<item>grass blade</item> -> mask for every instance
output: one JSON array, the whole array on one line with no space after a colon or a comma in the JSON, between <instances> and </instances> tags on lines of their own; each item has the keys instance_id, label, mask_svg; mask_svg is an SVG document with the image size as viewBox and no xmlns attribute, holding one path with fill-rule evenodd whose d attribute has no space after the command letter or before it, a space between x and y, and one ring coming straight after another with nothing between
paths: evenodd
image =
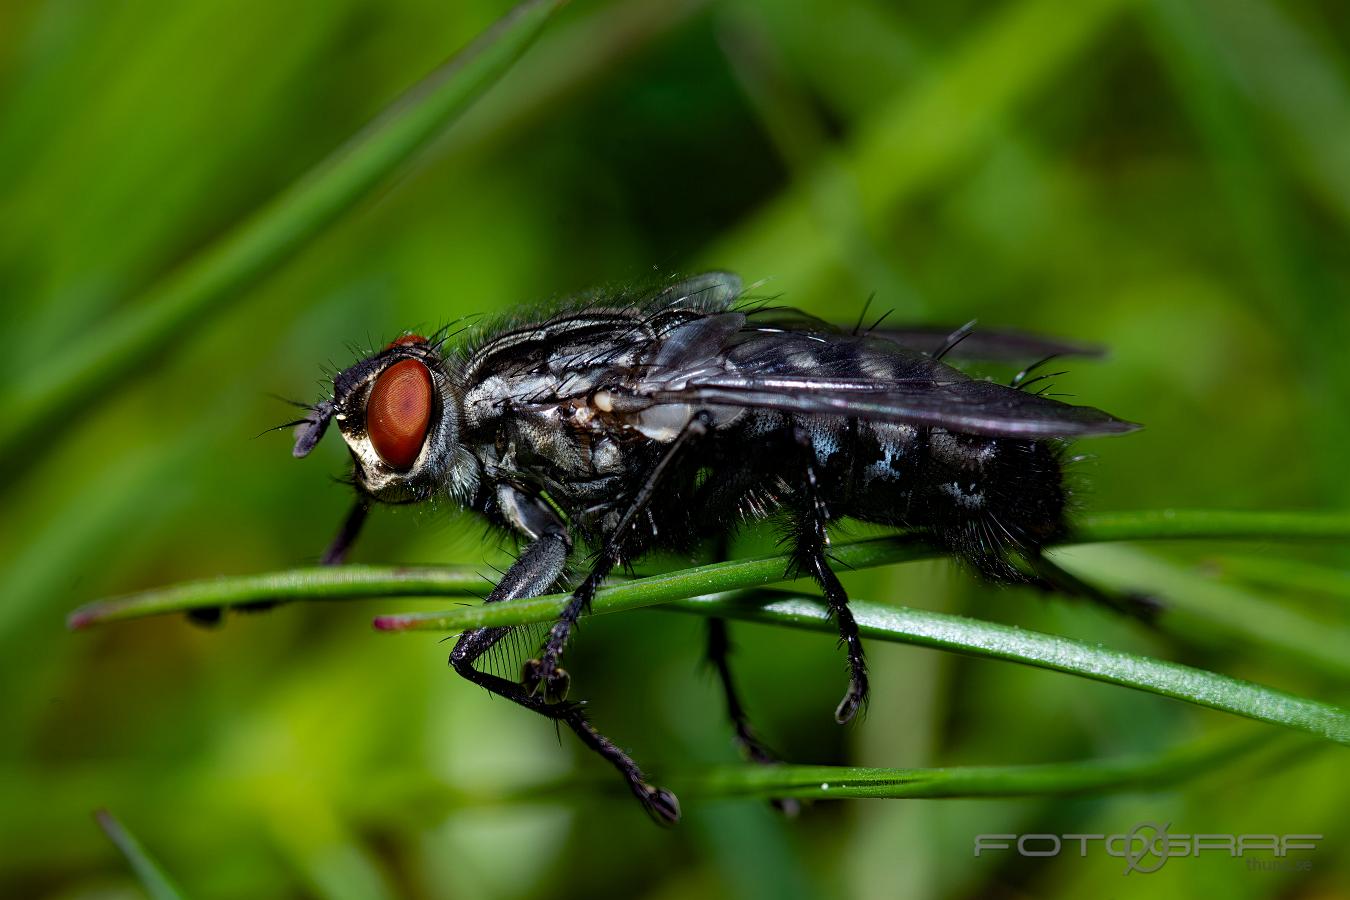
<instances>
[{"instance_id":1,"label":"grass blade","mask_svg":"<svg viewBox=\"0 0 1350 900\"><path fill-rule=\"evenodd\" d=\"M820 161L822 179L840 174L868 189L861 195L863 220L870 226L886 219L897 207L967 163L996 135L1002 119L1048 84L1080 53L1085 53L1132 0L1088 0L1068 5L1052 0L1027 0L1004 5L938 70L876 114L851 145L836 156ZM751 281L771 274L778 283L800 285L824 268L838 242L813 210L812 198L817 187L805 181L773 201L743 227L715 245L704 257L711 265L733 265Z\"/></svg>"},{"instance_id":2,"label":"grass blade","mask_svg":"<svg viewBox=\"0 0 1350 900\"><path fill-rule=\"evenodd\" d=\"M1109 649L1075 640L953 615L851 599L850 606L864 637L952 651L974 656L1020 663L1148 692L1245 717L1306 732L1343 744L1350 744L1350 710L1204 670ZM676 600L668 608L701 614L834 633L836 629L821 599L765 592L722 594Z\"/></svg>"},{"instance_id":3,"label":"grass blade","mask_svg":"<svg viewBox=\"0 0 1350 900\"><path fill-rule=\"evenodd\" d=\"M0 402L7 414L0 423L0 456L24 458L14 451L39 433L60 433L61 429L45 429L49 423L65 420L78 407L90 405L174 345L174 338L219 310L307 243L369 193L455 119L492 85L528 47L562 0L527 0L456 56L417 85L348 142L230 234L162 282L124 314L89 331L85 337L31 373Z\"/></svg>"},{"instance_id":4,"label":"grass blade","mask_svg":"<svg viewBox=\"0 0 1350 900\"><path fill-rule=\"evenodd\" d=\"M96 822L126 859L142 886L153 900L180 900L182 894L158 864L145 850L138 840L107 810L97 810L94 815Z\"/></svg>"},{"instance_id":5,"label":"grass blade","mask_svg":"<svg viewBox=\"0 0 1350 900\"><path fill-rule=\"evenodd\" d=\"M77 630L114 621L216 606L228 607L263 601L316 600L347 600L403 596L482 596L492 587L480 570L460 567L406 567L402 568L350 565L311 568L258 575L190 582L96 602L75 610L67 618L68 627Z\"/></svg>"},{"instance_id":6,"label":"grass blade","mask_svg":"<svg viewBox=\"0 0 1350 900\"><path fill-rule=\"evenodd\" d=\"M1084 518L1062 545L1134 540L1247 539L1267 540L1350 539L1350 515L1342 513L1289 513L1161 510L1094 514ZM626 611L693 596L761 586L785 580L789 558L777 555L695 567L674 573L639 579L598 592L591 608L594 613ZM380 630L440 630L457 631L479 627L552 621L566 604L566 595L552 595L498 605L466 607L441 613L416 613L378 617L375 624ZM905 536L835 544L830 555L841 567L857 569L941 557L944 552L918 538Z\"/></svg>"},{"instance_id":7,"label":"grass blade","mask_svg":"<svg viewBox=\"0 0 1350 900\"><path fill-rule=\"evenodd\" d=\"M1342 743L1350 743L1350 711L1211 672L1093 646L1077 641L962 617L854 600L851 605L863 633L870 637L1022 663L1141 690L1313 734ZM334 599L395 594L406 596L458 594L482 585L478 576L463 570L352 567L306 570L190 584L90 604L75 611L68 622L73 629L143 615L265 599ZM817 598L747 595L743 591L786 579L787 559L770 556L698 567L666 575L638 579L603 590L594 598L593 613L608 613L667 603L680 610L818 630L834 630L824 607ZM1339 513L1257 513L1167 510L1089 515L1065 543L1121 540L1226 538L1299 539L1350 537L1350 515ZM387 630L440 630L456 632L474 628L550 621L558 614L567 596L556 595L493 605L479 604L431 614L412 613L377 618L375 627ZM915 537L900 536L839 544L831 552L841 566L860 568L938 556L940 551Z\"/></svg>"},{"instance_id":8,"label":"grass blade","mask_svg":"<svg viewBox=\"0 0 1350 900\"><path fill-rule=\"evenodd\" d=\"M1221 575L1275 590L1293 590L1322 595L1344 601L1350 601L1350 571L1297 560L1273 558L1268 556L1248 557L1226 556L1213 562Z\"/></svg>"},{"instance_id":9,"label":"grass blade","mask_svg":"<svg viewBox=\"0 0 1350 900\"><path fill-rule=\"evenodd\" d=\"M1331 620L1309 616L1287 604L1277 602L1137 548L1118 545L1068 548L1053 554L1058 564L1098 585L1123 591L1139 591L1165 599L1166 608L1162 620L1168 633L1184 635L1203 646L1245 647L1295 660L1303 670L1319 672L1338 682L1350 682L1350 628Z\"/></svg>"},{"instance_id":10,"label":"grass blade","mask_svg":"<svg viewBox=\"0 0 1350 900\"><path fill-rule=\"evenodd\" d=\"M1159 753L1132 755L1119 758L1030 765L927 768L878 768L796 765L743 765L714 767L673 781L684 791L714 796L810 799L1000 797L1051 795L1141 789L1156 790L1246 758L1252 752L1271 743L1272 731L1198 741Z\"/></svg>"},{"instance_id":11,"label":"grass blade","mask_svg":"<svg viewBox=\"0 0 1350 900\"><path fill-rule=\"evenodd\" d=\"M92 602L73 611L66 622L76 630L99 624L202 607L231 606L261 600L335 600L393 596L474 596L485 586L481 573L465 568L346 566L292 570L269 574L198 581ZM1160 511L1100 513L1083 517L1064 545L1114 541L1194 539L1275 540L1350 539L1350 514L1331 512ZM591 610L596 613L619 612L704 594L763 586L785 580L788 557L775 555L702 566L614 585L598 592ZM461 630L492 625L514 625L553 620L567 600L564 595L551 595L491 606L473 605L450 611L383 616L375 621L380 630ZM830 555L846 568L866 568L944 556L944 552L914 536L898 536L835 544Z\"/></svg>"}]
</instances>

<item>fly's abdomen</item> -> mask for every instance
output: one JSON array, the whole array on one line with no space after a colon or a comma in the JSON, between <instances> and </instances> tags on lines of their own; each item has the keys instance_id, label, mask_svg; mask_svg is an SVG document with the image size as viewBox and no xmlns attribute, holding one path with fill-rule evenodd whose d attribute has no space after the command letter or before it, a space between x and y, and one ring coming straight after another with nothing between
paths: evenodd
<instances>
[{"instance_id":1,"label":"fly's abdomen","mask_svg":"<svg viewBox=\"0 0 1350 900\"><path fill-rule=\"evenodd\" d=\"M1007 581L1021 578L1008 557L1035 552L1064 533L1066 496L1059 445L1051 442L957 434L933 428L928 435L921 506L926 526L940 543L989 578Z\"/></svg>"},{"instance_id":2,"label":"fly's abdomen","mask_svg":"<svg viewBox=\"0 0 1350 900\"><path fill-rule=\"evenodd\" d=\"M834 514L927 531L937 542L989 578L1004 581L1020 578L1008 557L1038 550L1064 533L1066 497L1059 447L1051 442L971 435L898 424L846 421L813 439Z\"/></svg>"}]
</instances>

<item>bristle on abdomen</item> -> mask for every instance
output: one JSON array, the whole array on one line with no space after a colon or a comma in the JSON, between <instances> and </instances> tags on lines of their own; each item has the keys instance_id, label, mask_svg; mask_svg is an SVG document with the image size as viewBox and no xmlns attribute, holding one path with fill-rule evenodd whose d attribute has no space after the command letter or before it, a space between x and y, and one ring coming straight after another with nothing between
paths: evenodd
<instances>
[{"instance_id":1,"label":"bristle on abdomen","mask_svg":"<svg viewBox=\"0 0 1350 900\"><path fill-rule=\"evenodd\" d=\"M930 437L925 483L927 495L920 508L929 520L925 524L937 541L983 576L993 581L1016 582L1026 580L1015 559L1038 554L1043 547L1064 535L1067 494L1063 479L1062 448L1057 442L982 437L935 432Z\"/></svg>"}]
</instances>

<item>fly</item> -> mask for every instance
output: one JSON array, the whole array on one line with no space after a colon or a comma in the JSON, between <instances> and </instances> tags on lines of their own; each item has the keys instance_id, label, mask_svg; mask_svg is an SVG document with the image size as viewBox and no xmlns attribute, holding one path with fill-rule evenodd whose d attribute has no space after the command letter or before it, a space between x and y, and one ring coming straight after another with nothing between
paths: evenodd
<instances>
[{"instance_id":1,"label":"fly","mask_svg":"<svg viewBox=\"0 0 1350 900\"><path fill-rule=\"evenodd\" d=\"M747 520L778 518L790 534L792 571L817 582L837 626L849 663L849 682L834 719L850 722L869 696L864 648L844 590L827 558L829 522L845 517L921 532L992 582L1028 581L1045 547L1067 531L1063 447L1068 438L1125 433L1138 427L1091 407L1068 405L1030 388L1042 379L1024 372L1010 387L972 378L943 360L958 351L991 358L1082 353L1088 348L1022 335L915 330L840 330L794 310L748 304L734 275L709 272L645 295L576 302L539 316L489 327L452 349L444 339L407 335L335 376L332 395L311 407L299 426L293 455L304 457L334 421L352 454L357 501L323 559L341 563L373 504L451 500L520 538L525 548L486 599L489 604L545 594L560 584L574 550L585 544L596 551L563 611L515 681L475 665L513 631L506 627L483 628L460 635L449 660L456 672L477 685L564 725L617 769L644 808L661 823L678 822L680 807L673 793L653 785L630 757L591 725L579 703L567 701L570 679L562 661L572 630L611 571L655 549L687 551ZM723 683L738 743L757 762L774 760L750 727L731 681L724 622L710 622L708 654Z\"/></svg>"}]
</instances>

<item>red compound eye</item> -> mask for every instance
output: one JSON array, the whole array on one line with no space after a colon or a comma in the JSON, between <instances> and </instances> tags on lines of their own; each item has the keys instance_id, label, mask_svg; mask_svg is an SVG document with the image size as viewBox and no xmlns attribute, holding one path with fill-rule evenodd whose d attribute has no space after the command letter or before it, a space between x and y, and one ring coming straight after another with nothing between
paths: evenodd
<instances>
[{"instance_id":1,"label":"red compound eye","mask_svg":"<svg viewBox=\"0 0 1350 900\"><path fill-rule=\"evenodd\" d=\"M385 349L392 349L396 347L427 343L427 339L421 335L413 334L407 334L389 343Z\"/></svg>"},{"instance_id":2,"label":"red compound eye","mask_svg":"<svg viewBox=\"0 0 1350 900\"><path fill-rule=\"evenodd\" d=\"M378 376L369 396L366 411L366 425L373 447L384 462L396 470L405 471L411 467L420 452L426 436L432 412L433 386L429 371L420 361L405 359L391 366Z\"/></svg>"}]
</instances>

